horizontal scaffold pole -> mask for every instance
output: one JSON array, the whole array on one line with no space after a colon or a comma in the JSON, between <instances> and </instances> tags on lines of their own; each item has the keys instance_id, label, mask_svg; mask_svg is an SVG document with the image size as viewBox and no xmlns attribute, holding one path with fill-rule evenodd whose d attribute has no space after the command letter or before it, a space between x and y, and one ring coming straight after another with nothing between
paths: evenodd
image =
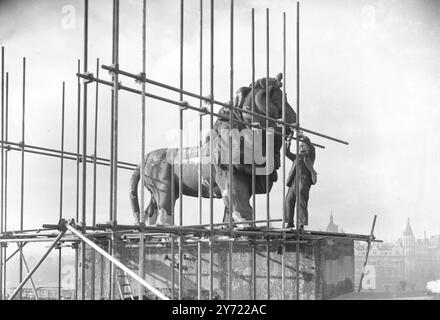
<instances>
[{"instance_id":1,"label":"horizontal scaffold pole","mask_svg":"<svg viewBox=\"0 0 440 320\"><path fill-rule=\"evenodd\" d=\"M140 227L136 225L121 225L97 224L96 227L86 227L87 230L95 231L87 234L88 238L106 237L115 232L122 235L132 235L136 236L140 230L152 236L157 236L173 234L184 236L193 237L192 236L201 238L209 234L216 235L226 235L231 232L228 228L215 228L212 230L203 225L185 226L144 226ZM256 227L254 228L237 228L232 231L235 235L243 234L266 237L277 238L288 238L296 236L297 232L295 229L285 228L278 228ZM307 240L313 240L325 238L339 238L360 241L382 242L382 240L377 240L373 236L357 234L316 231L305 230L300 233L301 238ZM38 231L37 233L33 232L27 233L18 233L8 232L0 235L0 243L7 242L37 242L52 241L58 234L43 234ZM61 241L65 242L76 241L80 239L74 235L65 235ZM42 226L48 230L56 229L58 225L45 224ZM256 220L252 222L265 222L268 220ZM279 221L279 219L273 219L269 221ZM212 226L220 226L220 223ZM112 231L104 231L112 228Z\"/></svg>"},{"instance_id":2,"label":"horizontal scaffold pole","mask_svg":"<svg viewBox=\"0 0 440 320\"><path fill-rule=\"evenodd\" d=\"M283 124L291 128L295 128L295 124L284 122L281 120L277 119L255 112L248 110L235 107L233 105L213 100L209 97L205 97L201 95L197 94L181 89L153 80L121 70L118 70L112 66L102 65L101 67L106 70L113 72L117 72L121 75L129 77L135 79L136 81L143 82L143 81L172 91L178 92L191 97L202 100L208 103L212 102L216 105L218 105L234 110L253 115L258 118L264 119L283 125Z\"/></svg>"},{"instance_id":3,"label":"horizontal scaffold pole","mask_svg":"<svg viewBox=\"0 0 440 320\"><path fill-rule=\"evenodd\" d=\"M123 225L119 224L116 226L109 224L97 224L96 227L89 227L97 230L102 230L112 228L119 230L123 229L128 230L139 230L143 231L154 230L172 230L177 232L181 231L190 232L202 232L200 231L210 232L209 229L202 230L202 228L210 227L212 225L210 224L185 225L181 226L159 226L161 225L154 226L142 225L144 226L132 225ZM238 222L239 221L232 223L235 225L254 223L265 223L269 220L264 219L262 220L249 220ZM213 223L212 226L215 227L221 226L225 226L229 225L229 222L224 222L220 223ZM279 222L283 219L270 219L269 222ZM43 227L47 226L56 227L56 225L43 225Z\"/></svg>"},{"instance_id":4,"label":"horizontal scaffold pole","mask_svg":"<svg viewBox=\"0 0 440 320\"><path fill-rule=\"evenodd\" d=\"M53 157L76 161L78 157L82 158L82 154L64 151L42 147L31 145L13 142L7 141L0 141L0 144L2 144L6 150L22 151L22 148L24 148L24 152ZM133 170L136 168L136 164L126 162L118 161L118 167L122 169ZM103 158L96 158L97 161L96 164L105 166L109 166L110 160ZM94 156L90 155L85 157L88 163L94 163Z\"/></svg>"},{"instance_id":5,"label":"horizontal scaffold pole","mask_svg":"<svg viewBox=\"0 0 440 320\"><path fill-rule=\"evenodd\" d=\"M212 230L205 225L173 226L127 225L97 224L95 227L85 226L86 229L92 231L86 234L88 238L104 238L109 236L113 233L126 236L137 237L140 231L146 234L150 237L166 237L172 234L182 236L188 239L197 238L201 241L210 235L215 236L226 236L231 234L230 228L213 228ZM286 228L253 227L249 228L237 228L231 231L234 236L241 236L243 235L255 237L248 241L253 241L258 237L264 237L271 241L275 240L290 239L296 237L297 233L296 229ZM382 242L382 240L377 240L374 236L357 234L305 230L299 233L301 239L305 241L310 241L328 238L361 241ZM51 241L58 235L53 233L49 234L40 233L42 229L38 229L37 232L19 232L21 233L7 232L0 235L0 243L9 242L46 242ZM64 236L61 240L63 242L77 242L81 240L78 236L69 234ZM47 230L59 229L59 225L51 224L44 224L43 227ZM267 220L255 220L246 222L262 223L267 222ZM226 223L212 224L217 227ZM278 221L281 219L272 219L268 221ZM230 241L236 241L238 240L230 237Z\"/></svg>"},{"instance_id":6,"label":"horizontal scaffold pole","mask_svg":"<svg viewBox=\"0 0 440 320\"><path fill-rule=\"evenodd\" d=\"M149 93L144 93L145 96L160 101L171 104L176 105L182 108L193 110L198 112L207 114L211 114L211 112L205 108L196 107L192 106L185 102L176 101L160 96ZM96 82L107 86L114 87L112 82L96 78L91 74L84 74L78 73L77 76L83 79ZM234 119L234 122L238 123L258 129L264 131L267 129L259 125L250 123L236 119ZM118 89L140 95L143 95L142 91L125 86L120 84ZM229 120L229 116L227 115L212 112L212 115L225 120ZM312 143L316 148L326 149L323 145ZM283 135L279 131L273 131L277 135ZM293 137L294 141L297 137Z\"/></svg>"},{"instance_id":7,"label":"horizontal scaffold pole","mask_svg":"<svg viewBox=\"0 0 440 320\"><path fill-rule=\"evenodd\" d=\"M279 222L283 220L281 219L274 219L266 220L268 219L264 219L262 220L257 220L241 221L233 222L234 225L246 224L253 223L260 223L275 222ZM220 223L213 223L212 226L216 227L217 226L228 226L229 224L229 222L224 222ZM209 227L210 225L211 224L200 224L198 225L191 225L187 227L191 227L194 228L201 227Z\"/></svg>"},{"instance_id":8,"label":"horizontal scaffold pole","mask_svg":"<svg viewBox=\"0 0 440 320\"><path fill-rule=\"evenodd\" d=\"M129 77L141 82L144 81L151 84L173 91L182 93L182 94L190 96L194 98L200 99L206 102L212 102L217 105L252 115L258 118L264 119L288 127L292 128L296 128L296 123L288 123L282 120L277 119L249 110L238 108L230 104L225 103L215 100L211 100L210 97L207 97L184 90L156 81L131 73L122 70L118 70L112 66L102 65L101 67L106 70L113 72L117 72L121 75ZM321 137L330 140L347 145L350 143L337 138L304 128L300 127L299 130L310 133Z\"/></svg>"}]
</instances>

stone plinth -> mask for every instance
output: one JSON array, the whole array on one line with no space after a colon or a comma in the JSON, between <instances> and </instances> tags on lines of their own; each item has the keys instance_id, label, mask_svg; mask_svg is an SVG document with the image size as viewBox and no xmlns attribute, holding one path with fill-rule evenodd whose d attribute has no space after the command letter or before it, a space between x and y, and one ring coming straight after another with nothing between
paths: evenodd
<instances>
[{"instance_id":1,"label":"stone plinth","mask_svg":"<svg viewBox=\"0 0 440 320\"><path fill-rule=\"evenodd\" d=\"M312 300L317 299L328 299L354 291L354 248L352 240L329 238L324 238L317 240L309 240L305 243L300 243L300 299ZM253 262L253 249L255 250L256 286L257 299L267 299L268 286L267 275L267 257L268 249L266 244L239 243L233 243L232 260L232 299L251 299L253 292L252 278ZM154 240L145 245L145 280L171 297L171 280L172 276L171 257L171 243ZM228 260L229 244L224 242L215 242L213 246L213 297L217 299L226 299L228 280ZM182 298L187 299L197 299L197 255L198 249L196 243L182 245L182 289ZM282 258L278 244L270 244L269 249L270 299L282 299ZM295 299L296 289L296 244L290 243L285 245L285 299ZM95 254L95 299L109 298L109 262L99 254ZM139 245L119 241L115 247L118 259L138 274ZM202 267L202 294L204 298L208 298L209 282L209 243L202 243L201 247ZM92 249L88 248L86 252L87 274L86 284L88 299L90 297ZM179 259L178 242L174 243L175 267L174 273L175 285L175 298L177 298L179 275L178 267ZM138 295L139 286L134 280L130 278L134 294ZM119 298L118 291L115 286L115 298ZM106 250L106 242L102 244ZM147 291L145 295L150 296Z\"/></svg>"}]
</instances>

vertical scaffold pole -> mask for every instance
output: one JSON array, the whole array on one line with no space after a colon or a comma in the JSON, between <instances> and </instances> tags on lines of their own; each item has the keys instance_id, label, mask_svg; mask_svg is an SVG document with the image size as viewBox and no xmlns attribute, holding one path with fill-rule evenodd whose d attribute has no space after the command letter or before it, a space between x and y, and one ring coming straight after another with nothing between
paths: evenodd
<instances>
[{"instance_id":1,"label":"vertical scaffold pole","mask_svg":"<svg viewBox=\"0 0 440 320\"><path fill-rule=\"evenodd\" d=\"M268 138L269 140L269 126L272 124L266 119L265 123L266 127L266 173L265 180L266 186L265 184L266 190L266 203L267 227L271 226L270 225L270 203L269 180L269 171L268 160L271 155L269 155ZM269 49L270 51L269 45L270 41L269 36L269 10L270 9L266 8L266 89L265 87L266 95L266 103L265 112L266 117L269 117L269 93L270 95L269 88L269 69L270 65L269 58Z\"/></svg>"},{"instance_id":2,"label":"vertical scaffold pole","mask_svg":"<svg viewBox=\"0 0 440 320\"><path fill-rule=\"evenodd\" d=\"M199 143L198 154L199 158L198 167L198 204L199 224L203 224L202 211L202 147L203 139L202 135L203 127L203 117L204 113L199 113ZM203 30L203 0L200 0L200 19L199 52L199 93L201 97L203 94ZM197 294L198 300L201 300L202 282L202 243L198 240L197 255ZM203 105L202 98L199 101L199 108L202 109Z\"/></svg>"},{"instance_id":3,"label":"vertical scaffold pole","mask_svg":"<svg viewBox=\"0 0 440 320\"><path fill-rule=\"evenodd\" d=\"M251 89L252 97L252 104L251 109L254 114L255 110L255 11L252 7L251 16L251 58L252 80L252 85ZM252 220L256 220L256 176L255 153L255 128L252 128L253 141L252 144ZM256 274L256 243L252 247L252 296L253 300L256 300L256 283L257 279ZM252 123L255 123L255 118L253 113L252 116Z\"/></svg>"},{"instance_id":4,"label":"vertical scaffold pole","mask_svg":"<svg viewBox=\"0 0 440 320\"><path fill-rule=\"evenodd\" d=\"M183 236L179 235L178 240L178 244L179 264L178 268L179 272L179 284L178 299L181 300L182 300L183 297L182 296L183 290L182 292L183 278L183 269L182 265L183 261L183 242L182 237Z\"/></svg>"},{"instance_id":5,"label":"vertical scaffold pole","mask_svg":"<svg viewBox=\"0 0 440 320\"><path fill-rule=\"evenodd\" d=\"M8 196L8 150L6 150L5 158L5 162L4 169L5 167L4 188L4 213L3 230L7 232L7 228ZM9 74L10 73L6 72L6 77L5 100L5 140L8 141L8 121L9 113L8 115L9 103ZM4 277L3 286L0 290L3 290L3 298L6 298L6 294L7 264L6 258L7 252L7 247L5 247L4 250L3 276Z\"/></svg>"},{"instance_id":6,"label":"vertical scaffold pole","mask_svg":"<svg viewBox=\"0 0 440 320\"><path fill-rule=\"evenodd\" d=\"M115 31L113 43L114 59L114 65L117 71L115 72L113 82L113 143L112 147L113 155L112 171L113 179L113 192L112 196L113 206L113 215L112 219L115 224L117 223L117 212L118 214L117 205L117 187L118 169L117 165L118 161L118 120L119 98L119 0L114 0L115 12L114 21L115 27Z\"/></svg>"},{"instance_id":7,"label":"vertical scaffold pole","mask_svg":"<svg viewBox=\"0 0 440 320\"><path fill-rule=\"evenodd\" d=\"M63 190L64 182L64 149L65 127L65 83L63 80L62 85L62 90L61 113L61 146L60 169L60 177L59 210L59 219L61 220L63 216L63 194L64 188ZM58 300L61 300L61 286L62 256L62 249L59 245L58 252Z\"/></svg>"},{"instance_id":8,"label":"vertical scaffold pole","mask_svg":"<svg viewBox=\"0 0 440 320\"><path fill-rule=\"evenodd\" d=\"M229 124L230 128L229 135L229 189L228 187L229 192L228 196L229 200L229 229L231 232L230 236L233 237L232 230L232 222L233 218L232 215L234 211L233 198L233 165L232 161L233 159L232 155L233 149L232 143L233 143L232 135L234 123L233 120L234 113L231 107L229 110ZM231 0L230 3L230 104L233 105L234 101L233 93L234 79L234 12L234 0ZM230 300L232 291L232 258L233 244L230 240L228 248L228 286L227 299Z\"/></svg>"},{"instance_id":9,"label":"vertical scaffold pole","mask_svg":"<svg viewBox=\"0 0 440 320\"><path fill-rule=\"evenodd\" d=\"M105 268L104 262L104 258L101 254L100 257L100 279L99 296L101 300L104 296L104 266Z\"/></svg>"},{"instance_id":10,"label":"vertical scaffold pole","mask_svg":"<svg viewBox=\"0 0 440 320\"><path fill-rule=\"evenodd\" d=\"M1 203L0 224L0 233L4 233L4 48L2 45L1 52ZM4 257L5 253L4 252L4 247L2 243L0 246L0 264L2 268L0 268L0 300L3 300L3 271Z\"/></svg>"},{"instance_id":11,"label":"vertical scaffold pole","mask_svg":"<svg viewBox=\"0 0 440 320\"><path fill-rule=\"evenodd\" d=\"M284 229L285 223L285 210L286 204L285 200L286 190L285 185L286 187L286 172L285 168L286 162L286 147L285 143L286 135L286 127L283 123L282 130L282 138L283 142L282 147L282 209L282 226ZM287 13L283 12L283 83L282 110L282 114L283 122L286 123L286 14ZM285 300L285 245L283 242L282 247L281 257L282 269L282 300Z\"/></svg>"},{"instance_id":12,"label":"vertical scaffold pole","mask_svg":"<svg viewBox=\"0 0 440 320\"><path fill-rule=\"evenodd\" d=\"M87 153L87 81L83 81L83 123L82 160L82 216L81 218L82 232L86 234L86 196L87 176L86 172L87 168L87 163L86 159ZM84 58L83 67L84 73L88 73L88 0L84 0ZM85 301L85 291L86 287L85 283L86 277L86 261L85 257L86 253L86 246L84 240L81 243L81 299Z\"/></svg>"},{"instance_id":13,"label":"vertical scaffold pole","mask_svg":"<svg viewBox=\"0 0 440 320\"><path fill-rule=\"evenodd\" d=\"M111 200L112 204L112 223L117 226L117 172L118 150L118 109L119 87L119 0L114 0L113 3L114 8L113 29L113 63L116 70L113 76L113 101L112 110L113 108L112 117L112 145L111 149L113 155L111 164L112 188ZM113 285L115 269L114 266L111 270L111 299L114 299ZM111 255L114 255L116 237L113 232L112 239Z\"/></svg>"},{"instance_id":14,"label":"vertical scaffold pole","mask_svg":"<svg viewBox=\"0 0 440 320\"><path fill-rule=\"evenodd\" d=\"M182 181L183 173L182 175L183 165L183 126L184 108L180 106L179 113L179 173L178 177L179 181L179 224L181 227L183 224L183 185ZM180 51L180 63L179 82L179 86L180 90L183 90L183 57L184 25L184 0L180 0L180 45L179 43ZM179 284L178 289L178 299L181 300L182 298L183 271L182 266L182 240L180 235L178 241L178 246L179 264L178 268L179 276L178 280ZM183 94L181 91L179 94L179 99L182 103L183 99Z\"/></svg>"},{"instance_id":15,"label":"vertical scaffold pole","mask_svg":"<svg viewBox=\"0 0 440 320\"><path fill-rule=\"evenodd\" d=\"M144 212L145 200L144 177L145 157L145 140L146 128L145 130L146 122L146 96L145 98L146 85L145 81L142 81L141 86L141 138L141 152L140 181L141 185L140 208L140 220L141 226L144 224L145 220ZM143 0L142 15L142 78L146 77L146 0ZM144 278L145 247L144 238L144 234L141 227L139 234L139 277ZM143 300L144 285L143 287L140 283L138 288L139 292L139 300Z\"/></svg>"},{"instance_id":16,"label":"vertical scaffold pole","mask_svg":"<svg viewBox=\"0 0 440 320\"><path fill-rule=\"evenodd\" d=\"M26 108L26 59L27 58L23 57L23 65L22 70L23 74L22 79L22 126L22 137L21 141L22 145L21 152L21 181L20 204L20 231L23 231L24 221L24 184L25 162L24 153L25 137L25 118L26 112L25 114ZM23 272L22 251L22 243L20 243L20 249L19 272L19 280L21 284L23 277ZM19 293L20 301L22 298L22 292L20 289Z\"/></svg>"},{"instance_id":17,"label":"vertical scaffold pole","mask_svg":"<svg viewBox=\"0 0 440 320\"><path fill-rule=\"evenodd\" d=\"M172 225L175 225L175 192L176 194L175 185L175 154L173 151L172 155L171 170L171 205L171 213ZM175 295L175 270L174 272L175 262L174 237L175 236L171 235L171 299L173 299L174 301Z\"/></svg>"},{"instance_id":18,"label":"vertical scaffold pole","mask_svg":"<svg viewBox=\"0 0 440 320\"><path fill-rule=\"evenodd\" d=\"M80 156L80 135L81 113L81 86L80 79L78 76L77 81L77 132L76 151L77 155L76 164L76 212L75 221L79 220L79 210L80 189L79 191L80 185L80 163L82 160ZM78 300L78 271L79 265L78 244L73 242L73 246L75 251L75 268L74 275L75 279L74 290L74 300ZM78 58L77 65L77 72L79 73L81 72L80 65L80 61Z\"/></svg>"},{"instance_id":19,"label":"vertical scaffold pole","mask_svg":"<svg viewBox=\"0 0 440 320\"><path fill-rule=\"evenodd\" d=\"M266 122L266 174L265 178L266 186L266 201L267 227L270 227L270 203L269 180L269 157L275 156L269 154L269 139L274 137L273 132L271 132L269 126L271 125L267 119ZM267 7L266 12L266 111L266 117L269 117L269 40L269 10ZM270 246L268 240L266 247L266 266L267 295L267 299L270 300ZM272 134L270 137L270 133Z\"/></svg>"},{"instance_id":20,"label":"vertical scaffold pole","mask_svg":"<svg viewBox=\"0 0 440 320\"><path fill-rule=\"evenodd\" d=\"M171 235L171 299L175 300L174 299L175 295L175 275L174 268L175 262L174 239L174 235ZM171 175L171 203L172 221L172 225L174 225L175 219L174 220L174 216L175 190L175 177L174 179L175 174L174 165L175 163L174 152L172 156Z\"/></svg>"},{"instance_id":21,"label":"vertical scaffold pole","mask_svg":"<svg viewBox=\"0 0 440 320\"><path fill-rule=\"evenodd\" d=\"M179 196L179 225L182 226L183 224L183 200L182 179L182 175L183 151L183 113L184 109L182 106L179 111L179 173L178 177L179 181L179 188L178 192ZM180 55L179 70L179 86L180 90L183 90L183 57L184 25L184 0L180 0L180 38L179 45ZM183 100L183 94L181 91L179 94L179 98L182 103Z\"/></svg>"},{"instance_id":22,"label":"vertical scaffold pole","mask_svg":"<svg viewBox=\"0 0 440 320\"><path fill-rule=\"evenodd\" d=\"M114 127L113 129L114 123L113 119L114 117L114 85L111 88L111 101L110 124L110 167L109 175L110 179L109 206L109 222L111 223L113 219L113 168L112 166L114 153L113 150L113 142L114 138L113 135ZM114 288L114 267L112 263L109 263L108 282L109 286L108 297L109 300L112 300ZM112 2L112 45L112 63L114 66L115 60L115 52L114 48L115 36L115 12L116 6L114 0ZM113 231L108 242L108 252L113 255L113 244L114 236ZM114 83L114 77L115 73L111 73L112 83Z\"/></svg>"},{"instance_id":23,"label":"vertical scaffold pole","mask_svg":"<svg viewBox=\"0 0 440 320\"><path fill-rule=\"evenodd\" d=\"M97 177L97 146L98 124L98 114L99 96L99 84L100 83L96 82L95 91L95 104L94 127L94 140L93 163L93 182L92 216L92 226L96 226L96 199ZM91 271L91 300L95 300L96 276L96 253L93 249L91 253L92 258ZM97 58L96 63L96 77L99 78L99 58Z\"/></svg>"},{"instance_id":24,"label":"vertical scaffold pole","mask_svg":"<svg viewBox=\"0 0 440 320\"><path fill-rule=\"evenodd\" d=\"M214 0L211 0L210 15L210 95L211 99L210 104L210 144L209 148L210 152L209 180L210 184L209 188L210 212L210 225L211 235L209 243L209 300L212 300L213 288L213 254L212 250L213 232L213 217L214 213L213 200L213 166L214 162L213 151L213 141L212 137L213 125L214 121L213 120L214 94Z\"/></svg>"},{"instance_id":25,"label":"vertical scaffold pole","mask_svg":"<svg viewBox=\"0 0 440 320\"><path fill-rule=\"evenodd\" d=\"M171 299L174 300L175 296L175 274L174 270L175 260L175 246L174 235L171 235L171 249L170 247L171 255Z\"/></svg>"},{"instance_id":26,"label":"vertical scaffold pole","mask_svg":"<svg viewBox=\"0 0 440 320\"><path fill-rule=\"evenodd\" d=\"M297 4L296 35L296 74L297 96L296 113L297 115L295 132L296 130L296 154L297 164L295 168L295 186L296 208L295 207L296 215L296 241L297 239L296 248L296 299L299 300L299 296L300 290L299 286L300 284L300 260L300 251L299 237L300 227L299 225L300 221L299 217L300 201L300 185L300 171L299 150L300 146L299 145L300 141L299 137L300 129L300 63L299 34L300 36L299 23L300 5L298 0Z\"/></svg>"},{"instance_id":27,"label":"vertical scaffold pole","mask_svg":"<svg viewBox=\"0 0 440 320\"><path fill-rule=\"evenodd\" d=\"M112 171L113 179L113 191L112 195L113 209L113 215L112 220L116 225L117 219L117 172L118 150L118 119L119 85L119 0L114 0L115 11L114 22L115 26L113 47L114 53L114 65L117 71L114 75L113 88L113 130L112 134L113 136L113 143L112 147L113 155Z\"/></svg>"},{"instance_id":28,"label":"vertical scaffold pole","mask_svg":"<svg viewBox=\"0 0 440 320\"><path fill-rule=\"evenodd\" d=\"M100 83L96 82L95 91L95 104L94 127L94 131L93 166L93 173L92 210L92 226L96 226L96 201L97 179L97 146L98 126L98 122L99 90L99 84ZM91 271L91 300L95 300L96 276L96 253L93 249L91 253L92 258ZM97 58L96 63L96 77L99 78L99 58Z\"/></svg>"}]
</instances>

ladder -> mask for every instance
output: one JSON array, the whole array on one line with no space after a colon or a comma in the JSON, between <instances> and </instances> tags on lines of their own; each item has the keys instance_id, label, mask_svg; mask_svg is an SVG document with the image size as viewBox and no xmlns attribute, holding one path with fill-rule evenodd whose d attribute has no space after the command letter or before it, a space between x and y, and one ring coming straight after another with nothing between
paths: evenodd
<instances>
[{"instance_id":1,"label":"ladder","mask_svg":"<svg viewBox=\"0 0 440 320\"><path fill-rule=\"evenodd\" d=\"M132 288L129 281L128 276L124 271L119 269L119 271L118 276L117 274L118 279L117 283L120 296L122 300L124 300L128 298L132 300L134 300L134 298Z\"/></svg>"}]
</instances>

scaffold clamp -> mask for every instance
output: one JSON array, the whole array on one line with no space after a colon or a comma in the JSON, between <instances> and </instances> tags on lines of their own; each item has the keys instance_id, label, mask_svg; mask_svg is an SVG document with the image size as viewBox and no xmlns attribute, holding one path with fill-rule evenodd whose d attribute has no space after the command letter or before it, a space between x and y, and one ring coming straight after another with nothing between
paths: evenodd
<instances>
[{"instance_id":1,"label":"scaffold clamp","mask_svg":"<svg viewBox=\"0 0 440 320\"><path fill-rule=\"evenodd\" d=\"M207 114L209 113L207 112L209 112L207 107L201 107L199 112L201 113L201 116L203 116Z\"/></svg>"},{"instance_id":2,"label":"scaffold clamp","mask_svg":"<svg viewBox=\"0 0 440 320\"><path fill-rule=\"evenodd\" d=\"M213 95L209 94L208 96L204 97L203 98L205 104L210 105L212 104L214 99Z\"/></svg>"},{"instance_id":3,"label":"scaffold clamp","mask_svg":"<svg viewBox=\"0 0 440 320\"><path fill-rule=\"evenodd\" d=\"M111 76L114 76L118 70L118 65L113 64L109 66L109 70L108 71Z\"/></svg>"},{"instance_id":4,"label":"scaffold clamp","mask_svg":"<svg viewBox=\"0 0 440 320\"><path fill-rule=\"evenodd\" d=\"M188 109L189 103L186 101L181 101L180 104L180 110L181 110L183 111Z\"/></svg>"},{"instance_id":5,"label":"scaffold clamp","mask_svg":"<svg viewBox=\"0 0 440 320\"><path fill-rule=\"evenodd\" d=\"M140 222L138 226L138 231L140 232L144 232L146 228L146 226L145 222Z\"/></svg>"},{"instance_id":6,"label":"scaffold clamp","mask_svg":"<svg viewBox=\"0 0 440 320\"><path fill-rule=\"evenodd\" d=\"M106 228L109 230L113 230L115 229L117 225L116 221L112 220L108 221L106 223Z\"/></svg>"},{"instance_id":7,"label":"scaffold clamp","mask_svg":"<svg viewBox=\"0 0 440 320\"><path fill-rule=\"evenodd\" d=\"M66 226L67 221L63 218L61 218L58 223L58 230L61 231L65 231L67 229Z\"/></svg>"},{"instance_id":8,"label":"scaffold clamp","mask_svg":"<svg viewBox=\"0 0 440 320\"><path fill-rule=\"evenodd\" d=\"M144 72L140 72L142 73L139 73L138 78L135 79L135 83L140 84L144 83L146 78L146 74Z\"/></svg>"},{"instance_id":9,"label":"scaffold clamp","mask_svg":"<svg viewBox=\"0 0 440 320\"><path fill-rule=\"evenodd\" d=\"M83 75L86 78L82 80L84 84L92 83L94 79L94 77L93 73L88 72L84 72Z\"/></svg>"}]
</instances>

